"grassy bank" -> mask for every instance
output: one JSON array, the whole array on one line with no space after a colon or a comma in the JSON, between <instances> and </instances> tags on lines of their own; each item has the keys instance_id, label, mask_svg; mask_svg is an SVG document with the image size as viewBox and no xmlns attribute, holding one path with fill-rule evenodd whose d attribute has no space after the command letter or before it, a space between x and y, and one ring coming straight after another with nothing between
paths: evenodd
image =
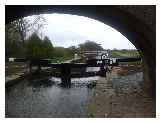
<instances>
[{"instance_id":1,"label":"grassy bank","mask_svg":"<svg viewBox=\"0 0 160 122\"><path fill-rule=\"evenodd\" d=\"M112 50L111 53L111 57L118 58L132 57L139 57L140 55L138 51L134 50Z\"/></svg>"}]
</instances>

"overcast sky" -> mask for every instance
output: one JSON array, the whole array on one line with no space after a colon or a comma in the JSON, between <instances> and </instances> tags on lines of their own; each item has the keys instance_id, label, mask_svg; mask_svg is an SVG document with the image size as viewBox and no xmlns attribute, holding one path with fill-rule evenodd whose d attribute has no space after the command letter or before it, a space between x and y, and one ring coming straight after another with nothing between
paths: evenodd
<instances>
[{"instance_id":1,"label":"overcast sky","mask_svg":"<svg viewBox=\"0 0 160 122\"><path fill-rule=\"evenodd\" d=\"M46 24L42 31L43 35L44 35L48 36L52 42L54 46L59 46L68 47L73 45L76 46L81 43L83 43L87 40L95 41L97 43L101 44L104 49L111 49L115 48L120 49L135 49L135 46L124 36L119 32L113 28L99 21L89 18L81 16L65 14L43 14L43 16L46 20L47 26ZM33 18L31 17L30 17L28 18Z\"/></svg>"}]
</instances>

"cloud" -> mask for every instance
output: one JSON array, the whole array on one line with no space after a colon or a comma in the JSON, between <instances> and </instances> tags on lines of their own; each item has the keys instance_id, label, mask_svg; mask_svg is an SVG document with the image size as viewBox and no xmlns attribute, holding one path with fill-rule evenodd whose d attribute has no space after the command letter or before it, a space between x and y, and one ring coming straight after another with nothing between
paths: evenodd
<instances>
[{"instance_id":1,"label":"cloud","mask_svg":"<svg viewBox=\"0 0 160 122\"><path fill-rule=\"evenodd\" d=\"M124 36L119 32L113 28L99 21L86 17L74 15L64 14L44 14L43 16L45 17L47 24L43 30L43 33L49 37L52 41L53 45L58 46L68 47L73 45L77 45L80 43L86 42L85 41L85 40L89 40L94 41L100 44L106 49L111 49L115 48L120 49L135 49L135 46Z\"/></svg>"}]
</instances>

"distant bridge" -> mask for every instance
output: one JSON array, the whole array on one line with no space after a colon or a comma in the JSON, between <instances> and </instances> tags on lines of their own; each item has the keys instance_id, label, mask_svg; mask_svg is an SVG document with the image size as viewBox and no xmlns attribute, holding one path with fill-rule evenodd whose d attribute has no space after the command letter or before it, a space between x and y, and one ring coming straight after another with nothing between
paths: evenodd
<instances>
[{"instance_id":1,"label":"distant bridge","mask_svg":"<svg viewBox=\"0 0 160 122\"><path fill-rule=\"evenodd\" d=\"M82 51L80 52L80 56L87 59L104 59L110 56L109 52L105 50L99 50L97 51Z\"/></svg>"}]
</instances>

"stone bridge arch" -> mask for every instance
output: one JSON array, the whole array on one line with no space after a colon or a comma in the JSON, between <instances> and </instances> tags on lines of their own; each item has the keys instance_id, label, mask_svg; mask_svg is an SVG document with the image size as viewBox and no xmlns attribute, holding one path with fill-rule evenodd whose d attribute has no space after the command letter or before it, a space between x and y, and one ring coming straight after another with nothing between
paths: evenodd
<instances>
[{"instance_id":1,"label":"stone bridge arch","mask_svg":"<svg viewBox=\"0 0 160 122\"><path fill-rule=\"evenodd\" d=\"M78 15L88 17L102 22L114 28L129 39L132 44L141 52L143 60L143 65L144 65L143 69L144 75L144 91L149 94L153 96L155 96L156 86L156 80L155 76L156 72L156 7L151 5L137 5L139 6L133 5L123 5L117 6L119 5L113 6L113 5L87 6L75 5L73 6L69 5L62 6L64 5L46 6L28 6L30 5L24 6L17 6L7 5L6 8L6 24L11 22L18 18L39 14L59 13L68 14Z\"/></svg>"}]
</instances>

